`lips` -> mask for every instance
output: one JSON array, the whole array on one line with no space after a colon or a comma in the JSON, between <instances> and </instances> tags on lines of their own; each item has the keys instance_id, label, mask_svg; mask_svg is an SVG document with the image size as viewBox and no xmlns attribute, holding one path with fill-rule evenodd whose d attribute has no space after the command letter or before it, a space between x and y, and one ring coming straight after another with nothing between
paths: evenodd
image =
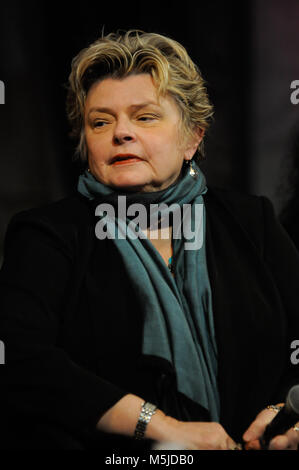
<instances>
[{"instance_id":1,"label":"lips","mask_svg":"<svg viewBox=\"0 0 299 470\"><path fill-rule=\"evenodd\" d=\"M142 159L137 156L133 154L118 154L111 159L110 164L113 165L123 164L136 162L138 161L142 161Z\"/></svg>"}]
</instances>

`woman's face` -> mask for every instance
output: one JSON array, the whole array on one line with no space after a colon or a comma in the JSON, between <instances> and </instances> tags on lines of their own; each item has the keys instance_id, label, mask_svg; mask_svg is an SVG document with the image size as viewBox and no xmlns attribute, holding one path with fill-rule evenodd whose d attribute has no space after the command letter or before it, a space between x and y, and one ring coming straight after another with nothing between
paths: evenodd
<instances>
[{"instance_id":1,"label":"woman's face","mask_svg":"<svg viewBox=\"0 0 299 470\"><path fill-rule=\"evenodd\" d=\"M135 191L156 191L164 189L173 183L179 176L184 159L188 160L192 158L202 137L200 133L190 141L183 143L179 110L173 98L169 96L158 98L156 89L150 74L139 74L120 79L107 78L94 84L88 92L85 109L85 130L89 167L92 174L101 182L112 187Z\"/></svg>"}]
</instances>

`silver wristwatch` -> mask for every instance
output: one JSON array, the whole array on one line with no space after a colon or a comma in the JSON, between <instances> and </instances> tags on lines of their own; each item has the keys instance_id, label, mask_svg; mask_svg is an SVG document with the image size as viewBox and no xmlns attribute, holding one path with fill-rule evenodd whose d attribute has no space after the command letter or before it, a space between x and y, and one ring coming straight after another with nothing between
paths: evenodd
<instances>
[{"instance_id":1,"label":"silver wristwatch","mask_svg":"<svg viewBox=\"0 0 299 470\"><path fill-rule=\"evenodd\" d=\"M152 417L155 413L157 408L158 407L148 402L144 402L142 406L141 410L135 430L134 435L135 439L143 439L145 434L146 428Z\"/></svg>"}]
</instances>

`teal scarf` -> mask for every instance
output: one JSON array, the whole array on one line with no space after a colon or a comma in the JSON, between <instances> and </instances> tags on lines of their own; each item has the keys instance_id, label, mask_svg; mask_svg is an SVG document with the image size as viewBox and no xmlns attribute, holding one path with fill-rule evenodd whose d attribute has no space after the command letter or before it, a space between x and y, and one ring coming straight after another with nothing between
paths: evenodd
<instances>
[{"instance_id":1,"label":"teal scarf","mask_svg":"<svg viewBox=\"0 0 299 470\"><path fill-rule=\"evenodd\" d=\"M193 161L191 168L183 167L180 179L164 190L150 193L122 193L99 182L87 171L79 177L78 191L91 200L98 199L115 207L120 195L126 195L126 204L142 203L147 209L155 204L165 203L169 206L177 203L182 210L187 203L190 210L188 218L183 219L182 226L187 219L191 220L191 233L201 230L203 244L196 249L186 249L186 242L195 241L195 234L190 240L190 233L186 236L182 227L174 226L172 241L175 277L172 276L163 259L147 237L132 237L132 218L116 218L105 217L106 229L110 234L116 234L114 241L124 262L130 280L144 307L143 353L161 357L173 364L176 372L178 390L208 410L212 421L219 421L220 410L217 383L217 354L212 307L212 297L207 268L205 245L205 226L206 218L203 195L207 190L205 177ZM202 213L200 226L196 225L195 218ZM138 223L135 223L135 233L140 232ZM175 231L179 234L181 228L182 238L176 238ZM127 234L126 238L117 236L121 233ZM204 210L197 213L198 207Z\"/></svg>"}]
</instances>

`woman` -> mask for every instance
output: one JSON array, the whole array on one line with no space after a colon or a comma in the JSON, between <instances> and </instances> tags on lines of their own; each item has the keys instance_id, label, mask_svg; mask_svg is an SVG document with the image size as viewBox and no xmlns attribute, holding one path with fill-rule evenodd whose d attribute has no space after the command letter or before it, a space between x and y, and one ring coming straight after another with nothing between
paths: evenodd
<instances>
[{"instance_id":1,"label":"woman","mask_svg":"<svg viewBox=\"0 0 299 470\"><path fill-rule=\"evenodd\" d=\"M74 135L79 140L77 152L85 163L85 171L80 175L77 194L45 207L22 212L14 217L7 231L4 262L1 274L1 339L5 342L6 363L2 370L3 411L7 446L18 448L108 449L149 447L155 441L178 443L184 449L235 449L242 438L246 448L260 449L259 440L267 423L275 416L275 408L266 406L283 402L290 387L299 382L298 368L290 362L290 344L299 334L297 313L299 268L298 254L275 219L271 205L266 198L249 196L208 188L198 164L212 112L202 77L183 47L175 41L157 34L130 31L103 37L79 53L72 63L68 100L68 114ZM294 428L272 440L269 448L296 449L298 444L298 428Z\"/></svg>"}]
</instances>

